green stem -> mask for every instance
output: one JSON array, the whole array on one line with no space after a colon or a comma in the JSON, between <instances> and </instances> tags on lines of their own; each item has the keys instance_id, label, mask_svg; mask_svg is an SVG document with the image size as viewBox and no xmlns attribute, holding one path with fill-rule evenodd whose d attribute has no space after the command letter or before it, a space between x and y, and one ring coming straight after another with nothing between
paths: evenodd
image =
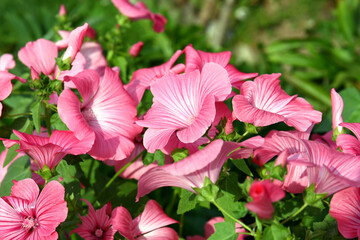
<instances>
[{"instance_id":1,"label":"green stem","mask_svg":"<svg viewBox=\"0 0 360 240\"><path fill-rule=\"evenodd\" d=\"M15 117L28 115L32 115L32 113L18 113L20 114L16 114L10 115L12 114L7 114L6 117Z\"/></svg>"},{"instance_id":2,"label":"green stem","mask_svg":"<svg viewBox=\"0 0 360 240\"><path fill-rule=\"evenodd\" d=\"M249 132L247 131L237 139L236 142L240 142Z\"/></svg>"},{"instance_id":3,"label":"green stem","mask_svg":"<svg viewBox=\"0 0 360 240\"><path fill-rule=\"evenodd\" d=\"M114 175L107 183L104 188L103 188L95 199L95 200L99 199L99 198L105 191L113 182L118 176L120 174L135 161L140 157L147 151L145 150L144 150L138 154L132 161L128 163L122 168L114 174Z\"/></svg>"},{"instance_id":4,"label":"green stem","mask_svg":"<svg viewBox=\"0 0 360 240\"><path fill-rule=\"evenodd\" d=\"M223 213L223 214L228 216L231 219L237 223L238 223L249 232L248 235L255 236L255 232L248 226L242 222L235 218L229 213L224 209L214 200L214 201L211 202Z\"/></svg>"},{"instance_id":5,"label":"green stem","mask_svg":"<svg viewBox=\"0 0 360 240\"><path fill-rule=\"evenodd\" d=\"M295 217L305 209L308 205L307 203L303 203L305 204L293 214L289 217L283 221L282 220L281 224L285 224L286 223Z\"/></svg>"},{"instance_id":6,"label":"green stem","mask_svg":"<svg viewBox=\"0 0 360 240\"><path fill-rule=\"evenodd\" d=\"M184 219L184 214L185 213L181 214L180 221L179 231L179 235L181 238L183 233Z\"/></svg>"},{"instance_id":7,"label":"green stem","mask_svg":"<svg viewBox=\"0 0 360 240\"><path fill-rule=\"evenodd\" d=\"M44 104L45 112L45 117L47 132L48 130L48 135L51 136L52 130L51 131L51 126L50 115L49 110L47 106L48 106L48 104L47 99Z\"/></svg>"}]
</instances>

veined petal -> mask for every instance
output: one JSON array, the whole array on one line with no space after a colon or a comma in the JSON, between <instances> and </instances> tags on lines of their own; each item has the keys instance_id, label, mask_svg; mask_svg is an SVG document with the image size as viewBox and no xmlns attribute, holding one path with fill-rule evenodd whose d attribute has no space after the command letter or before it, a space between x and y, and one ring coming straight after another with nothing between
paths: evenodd
<instances>
[{"instance_id":1,"label":"veined petal","mask_svg":"<svg viewBox=\"0 0 360 240\"><path fill-rule=\"evenodd\" d=\"M62 58L64 60L70 57L72 63L76 55L80 50L81 47L87 31L89 27L89 25L90 24L86 23L82 26L78 27L72 31L71 32L69 36L68 46Z\"/></svg>"},{"instance_id":2,"label":"veined petal","mask_svg":"<svg viewBox=\"0 0 360 240\"><path fill-rule=\"evenodd\" d=\"M226 70L220 65L219 64L210 62L211 63L205 63L202 69L201 74L201 82L203 91L214 96L216 101L222 101L226 99L227 97L231 92L231 85Z\"/></svg>"},{"instance_id":3,"label":"veined petal","mask_svg":"<svg viewBox=\"0 0 360 240\"><path fill-rule=\"evenodd\" d=\"M128 210L122 206L115 208L112 212L112 224L113 228L121 234L121 235L130 240L134 239L131 227L132 227L132 218Z\"/></svg>"},{"instance_id":4,"label":"veined petal","mask_svg":"<svg viewBox=\"0 0 360 240\"><path fill-rule=\"evenodd\" d=\"M150 232L156 229L175 223L179 223L179 222L171 218L166 215L161 207L157 202L153 200L149 200L146 205L144 211L139 216L134 219L135 222L138 222L138 227L137 227L141 234L145 234Z\"/></svg>"},{"instance_id":5,"label":"veined petal","mask_svg":"<svg viewBox=\"0 0 360 240\"><path fill-rule=\"evenodd\" d=\"M179 238L175 230L171 228L165 227L163 228L157 229L153 231L147 233L137 238L139 240L178 240Z\"/></svg>"},{"instance_id":6,"label":"veined petal","mask_svg":"<svg viewBox=\"0 0 360 240\"><path fill-rule=\"evenodd\" d=\"M86 121L81 113L81 104L78 98L75 93L68 89L65 89L61 94L58 101L58 109L60 117L68 127L69 129L73 131L76 137L80 140L82 140L86 138L95 140L95 134Z\"/></svg>"},{"instance_id":7,"label":"veined petal","mask_svg":"<svg viewBox=\"0 0 360 240\"><path fill-rule=\"evenodd\" d=\"M39 194L39 188L35 182L31 179L23 179L25 180L18 181L14 181L14 184L11 190L11 196L14 197L20 198L26 200L30 203L34 203L37 198Z\"/></svg>"},{"instance_id":8,"label":"veined petal","mask_svg":"<svg viewBox=\"0 0 360 240\"><path fill-rule=\"evenodd\" d=\"M336 141L336 145L345 153L347 153L355 155L360 155L360 141L353 136L348 134L341 134L337 136Z\"/></svg>"},{"instance_id":9,"label":"veined petal","mask_svg":"<svg viewBox=\"0 0 360 240\"><path fill-rule=\"evenodd\" d=\"M13 58L13 55L11 54L6 53L6 54L1 55L0 58L0 71L8 71L9 69L13 69L15 66L15 62Z\"/></svg>"},{"instance_id":10,"label":"veined petal","mask_svg":"<svg viewBox=\"0 0 360 240\"><path fill-rule=\"evenodd\" d=\"M56 64L55 59L58 55L57 46L52 42L48 40L44 39L39 39L33 42L28 42L25 47L21 48L18 54L20 61L30 68L34 68L38 73L42 72L46 75L50 75L54 70L55 64Z\"/></svg>"},{"instance_id":11,"label":"veined petal","mask_svg":"<svg viewBox=\"0 0 360 240\"><path fill-rule=\"evenodd\" d=\"M65 194L65 190L63 186L59 182L55 181L50 181L45 187L40 194L35 207L36 216L39 224L39 228L37 230L39 235L48 236L52 234L55 230L58 225L66 219L68 211L67 204L64 200Z\"/></svg>"},{"instance_id":12,"label":"veined petal","mask_svg":"<svg viewBox=\"0 0 360 240\"><path fill-rule=\"evenodd\" d=\"M340 132L342 131L342 127L338 125L343 122L342 114L344 105L343 101L340 95L336 92L334 88L332 89L331 90L331 94L332 112L332 126L334 131L338 126L338 131Z\"/></svg>"}]
</instances>

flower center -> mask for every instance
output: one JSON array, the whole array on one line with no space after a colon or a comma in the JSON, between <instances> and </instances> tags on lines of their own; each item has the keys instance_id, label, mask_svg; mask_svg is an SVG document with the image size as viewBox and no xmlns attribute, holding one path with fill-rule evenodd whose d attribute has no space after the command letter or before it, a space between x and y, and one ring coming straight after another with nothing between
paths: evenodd
<instances>
[{"instance_id":1,"label":"flower center","mask_svg":"<svg viewBox=\"0 0 360 240\"><path fill-rule=\"evenodd\" d=\"M36 220L32 217L27 217L23 220L22 227L31 230L29 229L34 228L38 226L38 224Z\"/></svg>"},{"instance_id":2,"label":"flower center","mask_svg":"<svg viewBox=\"0 0 360 240\"><path fill-rule=\"evenodd\" d=\"M99 238L102 237L103 233L103 230L101 229L96 229L95 234L95 236Z\"/></svg>"}]
</instances>

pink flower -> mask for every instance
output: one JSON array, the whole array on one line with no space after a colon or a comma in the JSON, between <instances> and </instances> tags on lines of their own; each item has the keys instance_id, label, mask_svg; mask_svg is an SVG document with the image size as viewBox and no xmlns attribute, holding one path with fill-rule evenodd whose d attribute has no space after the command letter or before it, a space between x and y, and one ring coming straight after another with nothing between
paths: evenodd
<instances>
[{"instance_id":1,"label":"pink flower","mask_svg":"<svg viewBox=\"0 0 360 240\"><path fill-rule=\"evenodd\" d=\"M336 193L334 195L330 203L330 215L336 219L339 231L345 238L350 239L357 237L360 237L360 188L351 187Z\"/></svg>"},{"instance_id":2,"label":"pink flower","mask_svg":"<svg viewBox=\"0 0 360 240\"><path fill-rule=\"evenodd\" d=\"M0 234L2 239L7 240L23 240L27 239L46 240L54 240L58 238L56 227L66 219L68 211L66 201L64 201L65 189L61 184L55 181L50 182L44 187L39 196L39 189L35 182L31 179L25 179L18 182L14 181L14 186L12 187L11 196L0 198Z\"/></svg>"},{"instance_id":3,"label":"pink flower","mask_svg":"<svg viewBox=\"0 0 360 240\"><path fill-rule=\"evenodd\" d=\"M10 54L4 54L0 56L0 71L8 71L9 69L13 69L15 66L15 61L13 60L13 56Z\"/></svg>"},{"instance_id":4,"label":"pink flower","mask_svg":"<svg viewBox=\"0 0 360 240\"><path fill-rule=\"evenodd\" d=\"M144 146L150 152L154 152L165 147L174 131L181 142L186 143L192 143L199 139L206 131L214 120L216 112L215 107L215 101L224 101L231 91L231 86L225 69L215 63L207 63L200 74L198 70L180 75L176 75L170 74L165 76L152 85L151 90L154 96L153 101L153 105L144 117L144 120L136 121L140 126L147 127L144 137Z\"/></svg>"},{"instance_id":5,"label":"pink flower","mask_svg":"<svg viewBox=\"0 0 360 240\"><path fill-rule=\"evenodd\" d=\"M111 211L111 204L109 203L105 205L100 209L95 211L92 205L86 199L81 199L89 206L89 212L87 216L80 216L82 223L77 228L72 231L72 233L77 233L83 238L87 240L113 240L116 230L111 227L111 217L110 219Z\"/></svg>"},{"instance_id":6,"label":"pink flower","mask_svg":"<svg viewBox=\"0 0 360 240\"><path fill-rule=\"evenodd\" d=\"M1 88L0 91L0 101L3 101L5 99L11 94L13 86L11 82L12 79L16 79L24 83L26 82L26 80L22 78L16 76L8 72L8 70L14 68L15 66L15 61L13 60L13 56L10 54L2 54L0 58L0 84ZM0 103L0 118L1 116L3 107L1 102Z\"/></svg>"},{"instance_id":7,"label":"pink flower","mask_svg":"<svg viewBox=\"0 0 360 240\"><path fill-rule=\"evenodd\" d=\"M31 135L14 130L13 131L15 135L21 139L19 140L14 140L2 139L5 145L8 147L17 143L21 144L20 145L19 152L23 152L25 153L38 164L41 169L46 165L51 169L52 169L68 154L78 155L87 153L90 149L92 145L92 140L86 139L83 141L78 140L75 136L71 131L54 131L50 137L44 137L33 135Z\"/></svg>"},{"instance_id":8,"label":"pink flower","mask_svg":"<svg viewBox=\"0 0 360 240\"><path fill-rule=\"evenodd\" d=\"M274 210L272 203L280 200L285 197L285 192L278 186L274 184L269 180L257 181L256 179L251 185L249 194L252 198L252 202L247 203L246 206L249 210L257 214L259 218L264 219L268 219L272 218Z\"/></svg>"},{"instance_id":9,"label":"pink flower","mask_svg":"<svg viewBox=\"0 0 360 240\"><path fill-rule=\"evenodd\" d=\"M178 58L183 52L179 50L174 53L174 54L169 61L161 65L149 68L145 68L137 70L133 73L131 80L128 84L124 86L126 90L131 96L134 100L137 105L141 100L146 89L149 89L151 85L155 83L158 80L165 75L169 73L175 73L175 74L183 72L185 66L182 64L178 64L173 67L174 64Z\"/></svg>"},{"instance_id":10,"label":"pink flower","mask_svg":"<svg viewBox=\"0 0 360 240\"><path fill-rule=\"evenodd\" d=\"M194 153L180 161L174 163L156 167L149 170L141 176L138 182L138 191L136 199L139 200L139 198L149 193L158 188L166 186L173 186L183 188L192 192L197 193L193 189L194 187L198 188L202 188L206 176L214 183L216 182L222 167L226 160L232 156L226 156L231 152L241 146L237 143L231 142L224 142L221 140L215 140L202 149Z\"/></svg>"},{"instance_id":11,"label":"pink flower","mask_svg":"<svg viewBox=\"0 0 360 240\"><path fill-rule=\"evenodd\" d=\"M124 89L118 73L107 67L102 78L93 70L86 70L73 77L66 77L65 81L71 80L77 88L82 96L83 102L81 103L77 95L69 89L65 89L61 94L58 101L58 110L60 117L78 139L85 139L95 141L89 153L93 157L99 160L120 160L129 156L134 148L134 143L133 141L137 134L141 132L142 128L135 124L137 117L137 111L134 102Z\"/></svg>"},{"instance_id":12,"label":"pink flower","mask_svg":"<svg viewBox=\"0 0 360 240\"><path fill-rule=\"evenodd\" d=\"M215 224L220 222L224 222L226 220L222 217L214 217L207 221L204 227L205 233L205 237L197 236L190 236L186 237L186 240L204 240L208 239L211 235L215 233ZM242 226L238 223L235 223L235 232L237 233L241 233L246 232ZM246 235L242 234L239 234L237 240L243 240Z\"/></svg>"},{"instance_id":13,"label":"pink flower","mask_svg":"<svg viewBox=\"0 0 360 240\"><path fill-rule=\"evenodd\" d=\"M112 222L113 228L117 231L123 236L129 240L142 239L146 240L147 239L175 240L180 239L174 229L167 227L163 227L171 224L178 223L177 221L167 216L164 212L161 207L157 202L153 200L149 200L146 205L144 211L140 215L133 219L127 209L121 206L114 209L112 213Z\"/></svg>"},{"instance_id":14,"label":"pink flower","mask_svg":"<svg viewBox=\"0 0 360 240\"><path fill-rule=\"evenodd\" d=\"M131 4L129 0L112 0L112 2L118 9L121 13L129 18L129 19L134 20L145 19L149 19L153 21L153 30L159 33L164 31L164 27L167 21L165 17L159 14L155 14L151 12L143 2L137 2L135 5Z\"/></svg>"},{"instance_id":15,"label":"pink flower","mask_svg":"<svg viewBox=\"0 0 360 240\"><path fill-rule=\"evenodd\" d=\"M19 154L9 163L5 166L4 165L5 160L7 156L8 150L9 149L5 149L0 155L0 186L5 177L7 173L8 168L14 161L23 156L23 154Z\"/></svg>"},{"instance_id":16,"label":"pink flower","mask_svg":"<svg viewBox=\"0 0 360 240\"><path fill-rule=\"evenodd\" d=\"M343 127L347 128L348 129L354 133L356 137L353 136L349 134L341 134L337 136L336 141L336 145L345 153L347 153L359 156L360 154L360 140L359 142L360 136L360 123L346 123L344 122L339 124L338 128Z\"/></svg>"},{"instance_id":17,"label":"pink flower","mask_svg":"<svg viewBox=\"0 0 360 240\"><path fill-rule=\"evenodd\" d=\"M131 46L130 50L129 48L129 53L132 57L136 57L140 52L144 44L141 40L140 42L138 42Z\"/></svg>"},{"instance_id":18,"label":"pink flower","mask_svg":"<svg viewBox=\"0 0 360 240\"><path fill-rule=\"evenodd\" d=\"M25 47L21 48L18 54L20 61L33 71L35 71L38 76L41 72L46 75L50 75L54 72L56 63L55 59L58 55L58 51L56 45L52 42L48 40L44 39L39 39L33 42L28 42Z\"/></svg>"},{"instance_id":19,"label":"pink flower","mask_svg":"<svg viewBox=\"0 0 360 240\"><path fill-rule=\"evenodd\" d=\"M96 71L99 75L99 76L103 76L105 71L106 66L108 65L106 60L103 54L103 50L100 44L96 42L85 42L82 46L80 50L80 53L84 56L86 61L84 67L84 69L92 69Z\"/></svg>"},{"instance_id":20,"label":"pink flower","mask_svg":"<svg viewBox=\"0 0 360 240\"><path fill-rule=\"evenodd\" d=\"M62 58L62 60L67 60L65 59L70 58L70 62L72 62L74 59L77 53L79 52L86 34L88 30L90 24L86 23L82 26L78 27L72 31L71 32L68 39L68 46Z\"/></svg>"},{"instance_id":21,"label":"pink flower","mask_svg":"<svg viewBox=\"0 0 360 240\"><path fill-rule=\"evenodd\" d=\"M204 65L211 62L216 63L225 68L228 74L231 83L233 87L239 88L245 79L249 79L257 76L259 73L244 73L237 70L233 65L229 63L231 56L231 52L229 51L222 52L216 53L210 53L194 49L190 43L184 50L186 59L186 65L185 72L189 72L193 71L197 69L201 71Z\"/></svg>"},{"instance_id":22,"label":"pink flower","mask_svg":"<svg viewBox=\"0 0 360 240\"><path fill-rule=\"evenodd\" d=\"M61 16L68 14L67 13L65 7L65 5L63 4L61 4L58 15Z\"/></svg>"},{"instance_id":23,"label":"pink flower","mask_svg":"<svg viewBox=\"0 0 360 240\"><path fill-rule=\"evenodd\" d=\"M333 130L334 132L337 127L340 134L342 130L342 127L338 125L343 122L342 114L344 105L343 101L340 95L336 92L334 88L331 90L331 94L332 112L332 124Z\"/></svg>"},{"instance_id":24,"label":"pink flower","mask_svg":"<svg viewBox=\"0 0 360 240\"><path fill-rule=\"evenodd\" d=\"M272 74L270 75L262 75L258 77L253 81L248 81L243 84L240 90L240 95L235 96L233 99L233 114L235 118L243 122L251 123L257 126L267 126L279 122L284 122L288 125L294 127L298 130L304 132L315 123L321 122L321 112L313 110L313 108L305 99L294 96L289 96L281 89L279 80L280 74Z\"/></svg>"}]
</instances>

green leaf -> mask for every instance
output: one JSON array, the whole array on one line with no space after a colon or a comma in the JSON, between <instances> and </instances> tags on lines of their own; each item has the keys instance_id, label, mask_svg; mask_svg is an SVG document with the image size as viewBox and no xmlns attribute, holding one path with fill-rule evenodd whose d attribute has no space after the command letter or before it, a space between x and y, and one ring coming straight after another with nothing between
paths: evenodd
<instances>
[{"instance_id":1,"label":"green leaf","mask_svg":"<svg viewBox=\"0 0 360 240\"><path fill-rule=\"evenodd\" d=\"M41 128L41 118L40 113L41 115L41 110L42 102L38 100L32 105L30 110L31 110L33 121L35 128L38 134L40 134Z\"/></svg>"},{"instance_id":2,"label":"green leaf","mask_svg":"<svg viewBox=\"0 0 360 240\"><path fill-rule=\"evenodd\" d=\"M18 143L17 145L16 143L15 145L9 148L3 165L4 167L8 165L18 154L18 152L16 151L19 147Z\"/></svg>"},{"instance_id":3,"label":"green leaf","mask_svg":"<svg viewBox=\"0 0 360 240\"><path fill-rule=\"evenodd\" d=\"M354 24L353 17L354 17L353 13L353 9L351 9L349 5L349 1L342 0L344 1L338 1L337 12L338 22L346 40L351 44L353 43L353 37Z\"/></svg>"},{"instance_id":4,"label":"green leaf","mask_svg":"<svg viewBox=\"0 0 360 240\"><path fill-rule=\"evenodd\" d=\"M159 166L163 166L164 164L165 157L164 153L160 150L159 149L157 150L156 151L154 155L154 158L158 163Z\"/></svg>"},{"instance_id":5,"label":"green leaf","mask_svg":"<svg viewBox=\"0 0 360 240\"><path fill-rule=\"evenodd\" d=\"M282 225L278 224L274 224L269 227L266 227L263 233L263 240L286 240L287 238L290 234L290 230Z\"/></svg>"},{"instance_id":6,"label":"green leaf","mask_svg":"<svg viewBox=\"0 0 360 240\"><path fill-rule=\"evenodd\" d=\"M10 195L11 191L11 187L13 186L13 182L11 181L15 180L18 181L27 178L31 178L30 163L29 159L27 156L23 156L13 162L8 168L7 173L1 183L0 188L0 196L6 196Z\"/></svg>"},{"instance_id":7,"label":"green leaf","mask_svg":"<svg viewBox=\"0 0 360 240\"><path fill-rule=\"evenodd\" d=\"M67 126L63 122L60 118L58 113L54 113L54 115L53 113L50 119L51 125L54 129L59 130L69 130Z\"/></svg>"},{"instance_id":8,"label":"green leaf","mask_svg":"<svg viewBox=\"0 0 360 240\"><path fill-rule=\"evenodd\" d=\"M245 206L245 202L240 202L235 200L235 195L225 191L221 190L218 195L218 197L216 201L224 210L231 214L234 218L239 219L245 216L248 212L247 208ZM232 220L227 218L228 217L224 214L225 219L228 221L232 222Z\"/></svg>"},{"instance_id":9,"label":"green leaf","mask_svg":"<svg viewBox=\"0 0 360 240\"><path fill-rule=\"evenodd\" d=\"M171 156L174 160L174 162L177 162L189 156L189 150L185 148L180 148L182 149L176 148L171 152Z\"/></svg>"},{"instance_id":10,"label":"green leaf","mask_svg":"<svg viewBox=\"0 0 360 240\"><path fill-rule=\"evenodd\" d=\"M56 171L61 175L59 176L63 177L63 181L67 183L74 181L75 173L76 175L76 170L75 166L71 165L68 165L66 161L65 160L61 160L61 161L56 168Z\"/></svg>"},{"instance_id":11,"label":"green leaf","mask_svg":"<svg viewBox=\"0 0 360 240\"><path fill-rule=\"evenodd\" d=\"M247 175L253 177L253 175L247 164L244 159L235 159L231 161L233 162L232 163L241 171Z\"/></svg>"},{"instance_id":12,"label":"green leaf","mask_svg":"<svg viewBox=\"0 0 360 240\"><path fill-rule=\"evenodd\" d=\"M156 155L154 153L146 152L143 157L142 160L144 165L146 165L146 166L154 162L155 160L154 156Z\"/></svg>"},{"instance_id":13,"label":"green leaf","mask_svg":"<svg viewBox=\"0 0 360 240\"><path fill-rule=\"evenodd\" d=\"M120 68L120 75L123 82L125 85L127 82L127 67L128 63L125 57L121 56L119 56L114 59L114 64Z\"/></svg>"},{"instance_id":14,"label":"green leaf","mask_svg":"<svg viewBox=\"0 0 360 240\"><path fill-rule=\"evenodd\" d=\"M226 222L221 222L214 224L215 228L215 233L210 236L211 237L207 239L210 240L220 240L218 239L225 240L235 240L238 238L238 234L235 231L235 225L234 223Z\"/></svg>"},{"instance_id":15,"label":"green leaf","mask_svg":"<svg viewBox=\"0 0 360 240\"><path fill-rule=\"evenodd\" d=\"M218 194L219 190L219 188L214 184L211 181L208 177L205 177L204 184L200 191L199 190L201 197L202 197L208 201L211 202L215 201L216 198Z\"/></svg>"},{"instance_id":16,"label":"green leaf","mask_svg":"<svg viewBox=\"0 0 360 240\"><path fill-rule=\"evenodd\" d=\"M314 58L309 58L311 57L302 54L296 53L279 53L277 54L273 54L269 56L270 61L277 63L279 63L296 66L302 67L319 68L323 68L324 66L324 62L320 61L319 60Z\"/></svg>"},{"instance_id":17,"label":"green leaf","mask_svg":"<svg viewBox=\"0 0 360 240\"><path fill-rule=\"evenodd\" d=\"M196 196L196 194L187 190L183 189L181 189L180 201L179 202L177 210L177 214L179 214L179 215L189 211L195 208L197 203Z\"/></svg>"},{"instance_id":18,"label":"green leaf","mask_svg":"<svg viewBox=\"0 0 360 240\"><path fill-rule=\"evenodd\" d=\"M358 104L353 104L355 103L359 103L360 101L360 93L356 88L352 87L351 87L344 90L339 93L341 96L344 102L344 107L342 116L345 123L346 122L360 122L360 105Z\"/></svg>"}]
</instances>

